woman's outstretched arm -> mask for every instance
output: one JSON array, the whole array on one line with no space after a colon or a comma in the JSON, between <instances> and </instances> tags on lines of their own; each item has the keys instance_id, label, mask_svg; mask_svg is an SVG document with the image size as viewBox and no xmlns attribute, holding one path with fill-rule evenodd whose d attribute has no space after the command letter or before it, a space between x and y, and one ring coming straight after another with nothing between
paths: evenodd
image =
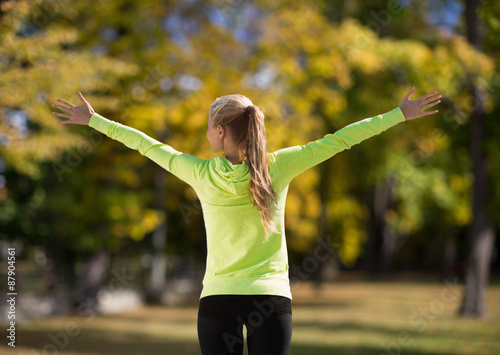
<instances>
[{"instance_id":1,"label":"woman's outstretched arm","mask_svg":"<svg viewBox=\"0 0 500 355\"><path fill-rule=\"evenodd\" d=\"M135 129L107 119L95 112L95 111L79 91L78 95L82 104L77 106L60 99L56 99L62 104L53 104L52 106L65 112L63 113L53 112L54 115L68 119L70 120L57 122L63 124L73 124L88 125L115 140L119 141L130 148L136 150L179 178L194 187L198 180L200 170L205 160L177 151L169 145L160 142Z\"/></svg>"},{"instance_id":2,"label":"woman's outstretched arm","mask_svg":"<svg viewBox=\"0 0 500 355\"><path fill-rule=\"evenodd\" d=\"M438 112L437 110L426 112L423 111L440 103L441 95L437 95L436 91L427 94L415 100L410 99L415 91L414 86L411 91L404 97L400 105L396 108L386 113L362 120L351 124L333 133L326 134L323 138L310 142L304 145L299 145L281 149L271 153L272 158L281 173L282 182L285 186L295 177L310 168L330 158L336 154L380 133L401 122L411 120Z\"/></svg>"}]
</instances>

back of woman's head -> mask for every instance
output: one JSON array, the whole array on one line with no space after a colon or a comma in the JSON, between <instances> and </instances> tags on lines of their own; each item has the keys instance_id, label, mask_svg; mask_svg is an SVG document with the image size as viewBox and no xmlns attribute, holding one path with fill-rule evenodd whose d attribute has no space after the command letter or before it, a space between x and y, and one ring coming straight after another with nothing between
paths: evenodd
<instances>
[{"instance_id":1,"label":"back of woman's head","mask_svg":"<svg viewBox=\"0 0 500 355\"><path fill-rule=\"evenodd\" d=\"M213 127L220 125L224 126L228 130L238 149L239 158L245 157L248 165L251 178L249 193L251 201L258 210L261 216L262 223L266 232L266 241L268 237L268 230L270 229L274 232L279 233L272 220L275 210L277 204L278 196L273 189L269 173L269 165L267 153L267 141L264 120L263 108L253 105L252 101L243 95L237 94L219 97L211 104L209 114L209 119Z\"/></svg>"}]
</instances>

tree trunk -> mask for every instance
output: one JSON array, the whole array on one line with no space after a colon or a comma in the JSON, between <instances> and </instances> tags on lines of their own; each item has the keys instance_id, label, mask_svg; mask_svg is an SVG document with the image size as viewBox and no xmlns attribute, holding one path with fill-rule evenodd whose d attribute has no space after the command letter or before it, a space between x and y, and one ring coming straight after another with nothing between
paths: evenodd
<instances>
[{"instance_id":1,"label":"tree trunk","mask_svg":"<svg viewBox=\"0 0 500 355\"><path fill-rule=\"evenodd\" d=\"M167 238L167 221L165 216L165 220L154 230L152 238L152 244L153 254L151 268L147 290L146 292L147 302L153 304L162 304L162 296L165 290L166 282L166 275L167 259L165 249ZM154 205L155 209L162 212L166 212L166 194L167 172L158 166L156 166L156 170L154 176L154 182L155 198ZM158 139L161 141L168 139L169 133L168 129L157 133Z\"/></svg>"},{"instance_id":2,"label":"tree trunk","mask_svg":"<svg viewBox=\"0 0 500 355\"><path fill-rule=\"evenodd\" d=\"M378 269L378 264L381 241L378 225L378 221L376 217L375 206L375 193L370 189L365 191L364 196L365 203L369 210L370 214L368 219L366 228L368 232L368 240L365 247L364 258L364 271L367 276L372 276Z\"/></svg>"},{"instance_id":3,"label":"tree trunk","mask_svg":"<svg viewBox=\"0 0 500 355\"><path fill-rule=\"evenodd\" d=\"M327 161L320 165L320 181L319 186L321 206L320 209L320 214L317 225L318 231L318 238L319 238L326 243L330 243L328 236L328 207L327 207L329 192L329 186L330 184L329 179L330 163L331 162ZM316 289L319 290L324 282L324 273L325 265L328 259L324 260L323 257L321 260L317 260L318 266L313 275L314 284Z\"/></svg>"},{"instance_id":4,"label":"tree trunk","mask_svg":"<svg viewBox=\"0 0 500 355\"><path fill-rule=\"evenodd\" d=\"M385 220L385 215L388 209L393 203L393 190L396 180L392 177L387 177L387 179L377 184L367 200L367 203L370 207L371 214L369 232L369 238L366 249L365 272L369 275L373 275L374 273L387 272L392 269L392 258L394 253L397 248L397 236L391 230Z\"/></svg>"},{"instance_id":5,"label":"tree trunk","mask_svg":"<svg viewBox=\"0 0 500 355\"><path fill-rule=\"evenodd\" d=\"M473 219L468 231L467 239L469 251L465 283L465 292L459 312L460 315L480 317L486 315L485 296L488 281L491 255L494 239L494 227L488 211L487 203L489 195L488 166L488 161L482 150L483 143L485 139L485 100L486 92L483 88L479 87L471 80L474 108L471 117L471 155L473 175L474 176L472 205ZM480 0L465 0L465 14L468 40L477 50L481 50L481 42L478 27L477 10Z\"/></svg>"},{"instance_id":6,"label":"tree trunk","mask_svg":"<svg viewBox=\"0 0 500 355\"><path fill-rule=\"evenodd\" d=\"M453 226L447 226L444 237L442 249L442 262L441 266L442 270L442 280L450 280L454 278L455 274L456 251L456 232Z\"/></svg>"},{"instance_id":7,"label":"tree trunk","mask_svg":"<svg viewBox=\"0 0 500 355\"><path fill-rule=\"evenodd\" d=\"M393 194L393 190L397 180L393 177L389 176L383 185L380 185L380 189L376 189L376 199L375 203L380 203L378 210L379 225L381 226L382 245L380 251L380 271L385 273L392 270L392 259L397 247L398 240L391 228L386 222L385 217L387 211L394 203Z\"/></svg>"},{"instance_id":8,"label":"tree trunk","mask_svg":"<svg viewBox=\"0 0 500 355\"><path fill-rule=\"evenodd\" d=\"M92 254L88 260L85 274L82 280L82 295L83 299L79 300L81 305L87 305L97 303L97 295L100 288L103 284L107 276L111 258L109 251L105 250L101 250Z\"/></svg>"},{"instance_id":9,"label":"tree trunk","mask_svg":"<svg viewBox=\"0 0 500 355\"><path fill-rule=\"evenodd\" d=\"M167 224L166 219L154 230L152 238L152 243L153 253L149 285L147 292L147 299L150 304L162 304L162 297L166 284L166 270L167 260L165 250L167 235ZM162 169L158 168L154 175L155 193L155 209L161 211L165 211L166 207L165 203L166 193L166 185L167 173Z\"/></svg>"},{"instance_id":10,"label":"tree trunk","mask_svg":"<svg viewBox=\"0 0 500 355\"><path fill-rule=\"evenodd\" d=\"M482 145L485 135L484 89L476 88L474 95L475 108L471 118L471 149L473 177L474 175L472 207L473 220L468 230L467 241L469 251L465 282L465 292L459 314L471 316L484 316L486 312L485 305L485 294L488 282L491 256L494 239L494 227L488 211L487 203L489 195L488 162L482 150Z\"/></svg>"}]
</instances>

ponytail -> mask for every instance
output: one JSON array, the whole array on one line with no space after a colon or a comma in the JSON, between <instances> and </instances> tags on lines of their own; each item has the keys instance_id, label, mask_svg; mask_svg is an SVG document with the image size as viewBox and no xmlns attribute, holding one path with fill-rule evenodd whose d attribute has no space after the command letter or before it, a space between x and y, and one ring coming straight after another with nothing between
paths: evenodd
<instances>
[{"instance_id":1,"label":"ponytail","mask_svg":"<svg viewBox=\"0 0 500 355\"><path fill-rule=\"evenodd\" d=\"M258 210L261 216L261 221L265 230L265 241L268 237L269 230L279 233L272 219L275 215L275 210L278 200L278 194L274 191L272 186L268 168L269 164L267 153L267 141L264 120L263 109L252 104L248 106L245 110L249 116L248 123L248 133L246 141L246 148L245 153L251 177L249 193L253 204Z\"/></svg>"}]
</instances>

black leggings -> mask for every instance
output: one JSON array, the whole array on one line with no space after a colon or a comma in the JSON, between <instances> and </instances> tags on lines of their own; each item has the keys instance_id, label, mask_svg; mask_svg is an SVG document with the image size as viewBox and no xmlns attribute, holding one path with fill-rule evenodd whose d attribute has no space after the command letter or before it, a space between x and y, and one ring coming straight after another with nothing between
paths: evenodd
<instances>
[{"instance_id":1,"label":"black leggings","mask_svg":"<svg viewBox=\"0 0 500 355\"><path fill-rule=\"evenodd\" d=\"M292 328L291 300L282 296L259 295L217 295L215 296L208 296L201 299L198 315L198 336L201 349L203 355L243 355L243 324L247 330L248 355L288 355L291 340Z\"/></svg>"}]
</instances>

